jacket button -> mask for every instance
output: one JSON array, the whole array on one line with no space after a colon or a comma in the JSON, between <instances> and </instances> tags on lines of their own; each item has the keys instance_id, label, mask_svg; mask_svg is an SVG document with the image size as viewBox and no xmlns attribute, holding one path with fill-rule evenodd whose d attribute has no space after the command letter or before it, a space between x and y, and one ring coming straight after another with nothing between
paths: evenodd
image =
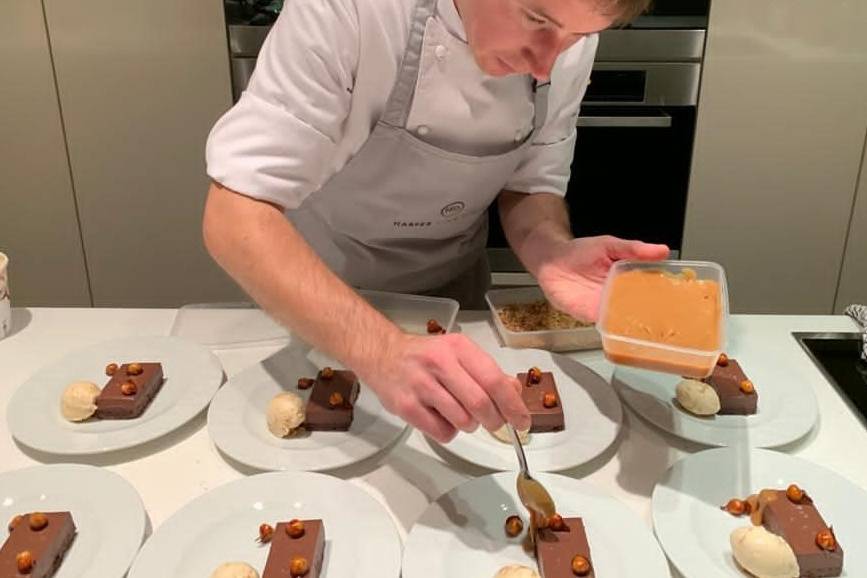
<instances>
[{"instance_id":1,"label":"jacket button","mask_svg":"<svg viewBox=\"0 0 867 578\"><path fill-rule=\"evenodd\" d=\"M417 133L422 136L429 134L430 130L428 126L424 125L420 125L417 129Z\"/></svg>"},{"instance_id":2,"label":"jacket button","mask_svg":"<svg viewBox=\"0 0 867 578\"><path fill-rule=\"evenodd\" d=\"M441 61L444 60L448 53L448 49L443 45L437 45L434 50L436 58Z\"/></svg>"}]
</instances>

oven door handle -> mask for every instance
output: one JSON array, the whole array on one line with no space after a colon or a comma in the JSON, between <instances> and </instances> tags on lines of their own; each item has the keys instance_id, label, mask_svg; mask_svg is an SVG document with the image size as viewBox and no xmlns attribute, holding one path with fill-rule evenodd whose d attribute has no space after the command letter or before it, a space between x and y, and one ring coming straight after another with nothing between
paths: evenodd
<instances>
[{"instance_id":1,"label":"oven door handle","mask_svg":"<svg viewBox=\"0 0 867 578\"><path fill-rule=\"evenodd\" d=\"M672 126L672 119L670 115L663 113L653 115L623 116L599 116L593 115L583 116L579 116L577 122L578 127L632 128L667 128Z\"/></svg>"}]
</instances>

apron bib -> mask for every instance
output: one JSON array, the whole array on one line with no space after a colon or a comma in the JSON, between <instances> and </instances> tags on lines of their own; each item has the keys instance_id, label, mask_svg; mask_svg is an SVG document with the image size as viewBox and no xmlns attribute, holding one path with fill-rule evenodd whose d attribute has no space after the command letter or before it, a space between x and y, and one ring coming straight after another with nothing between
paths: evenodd
<instances>
[{"instance_id":1,"label":"apron bib","mask_svg":"<svg viewBox=\"0 0 867 578\"><path fill-rule=\"evenodd\" d=\"M285 213L324 262L347 283L357 288L423 293L446 285L478 263L483 256L487 238L487 210L517 168L538 129L544 124L547 101L547 86L532 89L535 101L533 129L501 154L477 156L446 150L419 139L407 126L414 99L430 73L420 69L434 54L443 31L433 15L436 0L417 0L408 42L397 78L381 118L360 150L318 191L309 196L299 208ZM447 50L466 52L458 57L472 58L469 47L453 38Z\"/></svg>"}]
</instances>

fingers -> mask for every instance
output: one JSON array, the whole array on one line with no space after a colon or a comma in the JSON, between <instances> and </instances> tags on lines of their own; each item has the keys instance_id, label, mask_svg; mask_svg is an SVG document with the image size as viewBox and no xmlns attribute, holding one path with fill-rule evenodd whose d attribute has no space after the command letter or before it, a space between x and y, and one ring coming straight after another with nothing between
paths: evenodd
<instances>
[{"instance_id":1,"label":"fingers","mask_svg":"<svg viewBox=\"0 0 867 578\"><path fill-rule=\"evenodd\" d=\"M425 397L425 401L427 405L441 415L450 425L458 430L469 433L473 432L479 426L479 421L472 416L450 392L441 386L437 385L437 387L429 389Z\"/></svg>"},{"instance_id":2,"label":"fingers","mask_svg":"<svg viewBox=\"0 0 867 578\"><path fill-rule=\"evenodd\" d=\"M470 376L486 394L495 406L500 417L491 427L484 421L479 420L488 429L493 431L501 426L504 419L519 429L526 429L530 427L530 415L520 395L520 384L516 377L505 375L489 355L473 344L472 347L463 347L459 352L459 360L462 366Z\"/></svg>"},{"instance_id":3,"label":"fingers","mask_svg":"<svg viewBox=\"0 0 867 578\"><path fill-rule=\"evenodd\" d=\"M609 254L613 260L630 259L646 260L649 261L660 260L668 258L670 252L667 245L646 243L639 241L622 239L614 237L607 237Z\"/></svg>"},{"instance_id":4,"label":"fingers","mask_svg":"<svg viewBox=\"0 0 867 578\"><path fill-rule=\"evenodd\" d=\"M504 418L491 396L483 385L479 383L456 359L444 369L441 381L448 390L462 405L464 410L476 421L492 432L504 424Z\"/></svg>"},{"instance_id":5,"label":"fingers","mask_svg":"<svg viewBox=\"0 0 867 578\"><path fill-rule=\"evenodd\" d=\"M457 429L453 426L441 415L435 410L420 403L409 401L396 412L411 425L434 439L438 442L444 444L449 442L457 435Z\"/></svg>"}]
</instances>

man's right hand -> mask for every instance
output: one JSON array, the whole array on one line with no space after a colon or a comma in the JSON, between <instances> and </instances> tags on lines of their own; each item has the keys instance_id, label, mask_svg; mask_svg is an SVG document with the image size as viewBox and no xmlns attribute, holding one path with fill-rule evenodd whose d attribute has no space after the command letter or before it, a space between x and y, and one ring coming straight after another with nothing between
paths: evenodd
<instances>
[{"instance_id":1,"label":"man's right hand","mask_svg":"<svg viewBox=\"0 0 867 578\"><path fill-rule=\"evenodd\" d=\"M385 408L441 443L448 443L459 431L472 432L480 425L492 432L508 421L521 430L530 427L530 416L520 394L520 384L516 377L504 374L491 357L470 339L460 333L432 337L401 334L395 341L383 347L374 364L360 373L359 377L377 394Z\"/></svg>"}]
</instances>

